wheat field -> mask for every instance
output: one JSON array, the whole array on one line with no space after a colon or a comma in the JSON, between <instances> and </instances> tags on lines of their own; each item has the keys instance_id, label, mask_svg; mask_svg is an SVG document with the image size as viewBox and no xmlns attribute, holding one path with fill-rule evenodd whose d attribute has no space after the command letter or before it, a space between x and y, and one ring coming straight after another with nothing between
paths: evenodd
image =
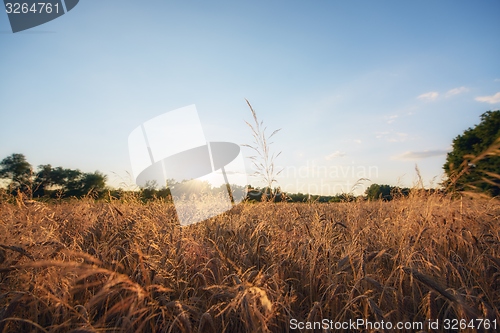
<instances>
[{"instance_id":1,"label":"wheat field","mask_svg":"<svg viewBox=\"0 0 500 333\"><path fill-rule=\"evenodd\" d=\"M181 228L177 222L174 206L159 200L143 204L132 196L121 200L95 201L88 199L69 202L50 203L15 201L0 203L0 332L307 332L354 331L346 329L292 327L290 321L319 322L325 319L337 322L361 319L391 322L422 322L439 319L477 319L500 320L500 206L495 199L452 199L449 195L420 193L388 202L310 203L242 203L226 213L204 222ZM367 332L391 332L396 330L371 328ZM469 327L459 332L491 331ZM411 332L417 330L406 328L398 331ZM437 331L447 331L442 326Z\"/></svg>"}]
</instances>

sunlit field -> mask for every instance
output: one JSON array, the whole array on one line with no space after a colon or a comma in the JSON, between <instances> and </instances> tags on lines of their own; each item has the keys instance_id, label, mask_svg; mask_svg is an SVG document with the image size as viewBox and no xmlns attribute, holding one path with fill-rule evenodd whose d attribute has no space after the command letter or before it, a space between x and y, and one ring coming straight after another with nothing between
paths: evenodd
<instances>
[{"instance_id":1,"label":"sunlit field","mask_svg":"<svg viewBox=\"0 0 500 333\"><path fill-rule=\"evenodd\" d=\"M500 325L500 206L495 199L453 199L446 195L420 193L388 202L312 203L243 203L224 214L204 222L181 228L177 223L174 206L158 200L144 204L134 198L97 202L87 199L71 202L50 203L16 200L0 203L0 332L302 332L357 331L333 324L363 319L371 322L412 323L440 320L439 331L444 331L444 319L461 321L484 319L483 324ZM328 328L299 329L299 323L329 322ZM475 322L459 332L482 331ZM386 330L417 332L419 327ZM372 328L368 332L385 331ZM425 325L422 331L431 332Z\"/></svg>"}]
</instances>

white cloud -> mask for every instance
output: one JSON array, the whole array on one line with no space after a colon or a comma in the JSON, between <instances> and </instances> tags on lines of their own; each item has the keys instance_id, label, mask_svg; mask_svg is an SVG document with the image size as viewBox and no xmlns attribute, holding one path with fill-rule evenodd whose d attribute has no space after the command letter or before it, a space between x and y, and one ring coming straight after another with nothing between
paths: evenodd
<instances>
[{"instance_id":1,"label":"white cloud","mask_svg":"<svg viewBox=\"0 0 500 333\"><path fill-rule=\"evenodd\" d=\"M475 100L480 102L484 102L492 104L500 103L500 92L497 92L497 93L491 96L484 96L476 97Z\"/></svg>"},{"instance_id":2,"label":"white cloud","mask_svg":"<svg viewBox=\"0 0 500 333\"><path fill-rule=\"evenodd\" d=\"M417 98L422 100L431 101L436 100L438 98L439 94L438 92L427 92L429 93L425 93L418 96Z\"/></svg>"},{"instance_id":3,"label":"white cloud","mask_svg":"<svg viewBox=\"0 0 500 333\"><path fill-rule=\"evenodd\" d=\"M375 134L377 139L382 139L388 142L403 142L407 140L408 139L408 135L409 134L400 132L396 133L392 132L376 132Z\"/></svg>"},{"instance_id":4,"label":"white cloud","mask_svg":"<svg viewBox=\"0 0 500 333\"><path fill-rule=\"evenodd\" d=\"M500 78L496 78L495 80L494 78L494 82L500 82Z\"/></svg>"},{"instance_id":5,"label":"white cloud","mask_svg":"<svg viewBox=\"0 0 500 333\"><path fill-rule=\"evenodd\" d=\"M397 115L390 115L392 116L387 116L386 119L388 119L387 122L389 124L393 123L399 116Z\"/></svg>"},{"instance_id":6,"label":"white cloud","mask_svg":"<svg viewBox=\"0 0 500 333\"><path fill-rule=\"evenodd\" d=\"M450 97L456 95L464 93L469 91L470 90L466 87L462 86L463 87L454 88L450 90L446 93L446 97Z\"/></svg>"},{"instance_id":7,"label":"white cloud","mask_svg":"<svg viewBox=\"0 0 500 333\"><path fill-rule=\"evenodd\" d=\"M341 142L344 143L352 143L361 144L362 142L362 140L360 139L342 139Z\"/></svg>"},{"instance_id":8,"label":"white cloud","mask_svg":"<svg viewBox=\"0 0 500 333\"><path fill-rule=\"evenodd\" d=\"M377 135L375 137L378 139L380 139L389 134L390 133L386 131L384 132L378 132L374 133Z\"/></svg>"},{"instance_id":9,"label":"white cloud","mask_svg":"<svg viewBox=\"0 0 500 333\"><path fill-rule=\"evenodd\" d=\"M406 133L395 133L395 135L386 139L388 140L386 141L391 142L401 142L406 141L408 134Z\"/></svg>"},{"instance_id":10,"label":"white cloud","mask_svg":"<svg viewBox=\"0 0 500 333\"><path fill-rule=\"evenodd\" d=\"M325 156L326 161L327 160L331 160L339 157L343 157L347 154L346 153L338 151L335 151L335 152L329 155Z\"/></svg>"},{"instance_id":11,"label":"white cloud","mask_svg":"<svg viewBox=\"0 0 500 333\"><path fill-rule=\"evenodd\" d=\"M438 149L436 150L414 151L409 151L399 155L393 157L393 159L402 160L418 160L420 159L446 155L445 154L449 151L447 150L442 149Z\"/></svg>"}]
</instances>

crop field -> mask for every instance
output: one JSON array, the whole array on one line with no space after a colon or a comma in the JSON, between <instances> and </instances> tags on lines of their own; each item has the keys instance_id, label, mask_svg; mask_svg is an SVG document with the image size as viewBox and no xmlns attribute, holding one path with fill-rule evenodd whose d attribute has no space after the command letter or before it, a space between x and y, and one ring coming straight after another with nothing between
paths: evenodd
<instances>
[{"instance_id":1,"label":"crop field","mask_svg":"<svg viewBox=\"0 0 500 333\"><path fill-rule=\"evenodd\" d=\"M410 332L425 331L495 332L492 325L500 325L500 206L495 199L453 199L446 194L413 194L390 202L308 203L242 203L226 213L204 222L181 228L178 224L173 205L159 200L144 204L133 198L107 201L80 200L52 203L19 200L0 203L0 332L335 332ZM424 323L439 320L440 327L375 328L355 329L334 324L359 320L381 323ZM443 327L444 319L470 325L456 330ZM329 327L312 326L317 322L328 323Z\"/></svg>"}]
</instances>

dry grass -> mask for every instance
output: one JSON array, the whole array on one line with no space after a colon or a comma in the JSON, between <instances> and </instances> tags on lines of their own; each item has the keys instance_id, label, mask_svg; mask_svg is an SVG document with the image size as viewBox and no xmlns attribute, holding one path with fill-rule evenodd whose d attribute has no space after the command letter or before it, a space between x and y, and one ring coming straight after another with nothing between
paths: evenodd
<instances>
[{"instance_id":1,"label":"dry grass","mask_svg":"<svg viewBox=\"0 0 500 333\"><path fill-rule=\"evenodd\" d=\"M241 146L250 148L255 155L248 157L252 164L255 171L252 175L261 178L267 188L265 191L272 191L273 185L277 182L276 178L284 169L277 170L275 166L275 160L281 153L273 153L271 149L272 142L270 141L281 129L274 130L269 136L266 132L267 128L263 122L259 120L255 111L248 100L245 101L249 107L252 114L253 124L249 122L245 122L250 128L253 139L252 144L244 144ZM273 197L275 193L270 193ZM264 196L264 202L266 197Z\"/></svg>"},{"instance_id":2,"label":"dry grass","mask_svg":"<svg viewBox=\"0 0 500 333\"><path fill-rule=\"evenodd\" d=\"M268 203L239 205L229 212L205 222L181 228L177 225L174 206L158 201L142 205L137 200L105 202L82 201L49 205L34 202L0 203L0 332L289 332L289 319L317 321L326 318L336 321L361 318L376 321L420 321L449 318L487 318L500 320L500 206L496 200L452 200L449 196L421 194L388 202L359 202L332 204L300 204Z\"/></svg>"}]
</instances>

